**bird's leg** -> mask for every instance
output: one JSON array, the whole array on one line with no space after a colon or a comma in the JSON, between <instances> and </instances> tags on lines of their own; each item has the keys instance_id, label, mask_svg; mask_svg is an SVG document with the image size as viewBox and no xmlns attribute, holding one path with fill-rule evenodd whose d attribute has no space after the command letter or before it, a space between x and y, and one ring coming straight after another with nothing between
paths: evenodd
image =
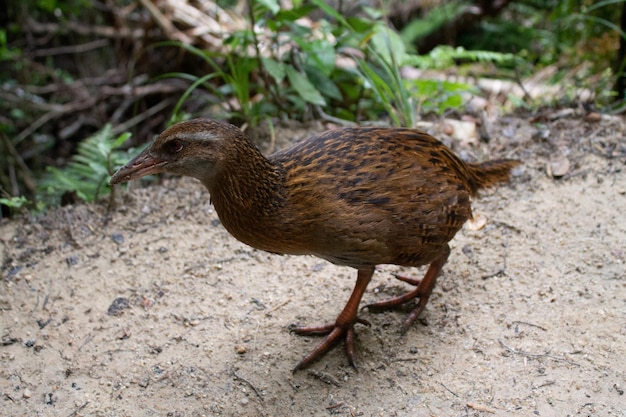
<instances>
[{"instance_id":1,"label":"bird's leg","mask_svg":"<svg viewBox=\"0 0 626 417\"><path fill-rule=\"evenodd\" d=\"M419 300L413 309L407 316L401 328L401 333L405 333L413 322L421 313L424 309L435 285L437 277L440 273L443 266L446 262L450 253L450 249L447 244L442 254L431 263L423 279L419 280L398 276L395 277L407 283L417 286L414 290L400 296L385 301L369 304L364 307L370 310L379 310L393 308L419 297Z\"/></svg>"},{"instance_id":2,"label":"bird's leg","mask_svg":"<svg viewBox=\"0 0 626 417\"><path fill-rule=\"evenodd\" d=\"M358 322L363 324L370 325L367 321L357 317L359 303L374 272L374 268L369 269L359 269L355 287L346 305L333 324L313 327L294 327L291 330L300 335L313 334L327 334L324 340L310 353L299 362L294 369L294 372L305 368L320 358L330 350L343 338L345 341L346 354L351 365L356 369L356 365L354 343L354 324Z\"/></svg>"}]
</instances>

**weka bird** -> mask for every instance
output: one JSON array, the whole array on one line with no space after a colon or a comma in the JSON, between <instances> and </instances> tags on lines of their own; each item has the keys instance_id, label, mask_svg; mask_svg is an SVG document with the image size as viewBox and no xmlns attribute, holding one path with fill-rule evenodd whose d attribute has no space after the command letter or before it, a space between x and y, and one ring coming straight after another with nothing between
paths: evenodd
<instances>
[{"instance_id":1,"label":"weka bird","mask_svg":"<svg viewBox=\"0 0 626 417\"><path fill-rule=\"evenodd\" d=\"M497 160L479 164L465 163L440 142L422 131L405 128L345 128L324 132L268 157L263 156L238 127L222 122L197 119L176 124L161 133L154 143L114 174L109 183L116 184L152 174L165 172L198 178L208 190L217 213L225 228L237 239L255 248L278 254L315 255L336 264L353 267L358 271L356 285L346 305L334 323L317 327L295 327L297 334L327 334L326 338L296 366L295 371L306 367L322 356L343 338L349 362L356 367L354 347L354 323L368 323L357 316L360 301L377 265L390 264L413 267L431 264L422 280L401 279L416 286L412 292L388 301L372 304L371 308L393 307L415 299L419 300L403 324L403 332L417 318L424 308L450 251L448 243L471 215L470 198L480 189L508 180L510 170L520 162L512 160Z\"/></svg>"}]
</instances>

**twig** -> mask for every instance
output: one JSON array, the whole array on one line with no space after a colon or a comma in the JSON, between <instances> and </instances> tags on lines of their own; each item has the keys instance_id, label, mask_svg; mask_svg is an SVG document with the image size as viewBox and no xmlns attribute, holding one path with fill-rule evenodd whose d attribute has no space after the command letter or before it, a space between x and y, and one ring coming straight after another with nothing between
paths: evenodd
<instances>
[{"instance_id":1,"label":"twig","mask_svg":"<svg viewBox=\"0 0 626 417\"><path fill-rule=\"evenodd\" d=\"M333 410L343 406L344 404L343 402L339 402L332 405L326 407L326 410Z\"/></svg>"},{"instance_id":2,"label":"twig","mask_svg":"<svg viewBox=\"0 0 626 417\"><path fill-rule=\"evenodd\" d=\"M532 97L528 91L521 77L520 71L519 70L519 66L516 65L514 74L515 74L514 80L520 88L523 94L525 100L530 101L532 100Z\"/></svg>"},{"instance_id":3,"label":"twig","mask_svg":"<svg viewBox=\"0 0 626 417\"><path fill-rule=\"evenodd\" d=\"M496 410L481 404L473 403L466 403L467 407L471 408L477 411L490 413L495 414Z\"/></svg>"},{"instance_id":4,"label":"twig","mask_svg":"<svg viewBox=\"0 0 626 417\"><path fill-rule=\"evenodd\" d=\"M500 269L492 273L481 276L481 279L485 280L496 276L500 276L506 274L505 269Z\"/></svg>"},{"instance_id":5,"label":"twig","mask_svg":"<svg viewBox=\"0 0 626 417\"><path fill-rule=\"evenodd\" d=\"M580 169L572 172L570 172L561 177L560 180L562 182L566 181L574 177L581 176L588 174L589 170L587 169Z\"/></svg>"},{"instance_id":6,"label":"twig","mask_svg":"<svg viewBox=\"0 0 626 417\"><path fill-rule=\"evenodd\" d=\"M443 384L444 383L439 382L439 384L443 387L449 392L456 397L459 397L456 393L452 391Z\"/></svg>"},{"instance_id":7,"label":"twig","mask_svg":"<svg viewBox=\"0 0 626 417\"><path fill-rule=\"evenodd\" d=\"M534 387L534 389L543 388L541 387L550 386L556 384L556 381L548 381L536 387Z\"/></svg>"},{"instance_id":8,"label":"twig","mask_svg":"<svg viewBox=\"0 0 626 417\"><path fill-rule=\"evenodd\" d=\"M329 375L319 372L313 370L309 370L307 374L327 384L337 386L335 387L340 387L341 385L336 379Z\"/></svg>"},{"instance_id":9,"label":"twig","mask_svg":"<svg viewBox=\"0 0 626 417\"><path fill-rule=\"evenodd\" d=\"M345 126L352 127L357 125L356 123L329 115L323 111L322 106L316 105L312 107L314 110L321 119L331 123L337 124L341 126Z\"/></svg>"},{"instance_id":10,"label":"twig","mask_svg":"<svg viewBox=\"0 0 626 417\"><path fill-rule=\"evenodd\" d=\"M70 32L74 32L81 35L88 35L111 38L128 38L138 40L156 36L147 36L153 34L142 29L131 29L124 27L114 27L93 25L89 25L76 22L67 21L62 24L52 23L44 23L38 22L31 18L28 18L23 28L36 33L44 33L48 34L52 33L63 34Z\"/></svg>"},{"instance_id":11,"label":"twig","mask_svg":"<svg viewBox=\"0 0 626 417\"><path fill-rule=\"evenodd\" d=\"M41 116L25 129L15 136L13 140L16 144L23 140L49 121L65 114L73 113L93 107L96 101L94 97L83 100L78 100L67 104L61 105L58 104L50 106L53 109Z\"/></svg>"},{"instance_id":12,"label":"twig","mask_svg":"<svg viewBox=\"0 0 626 417\"><path fill-rule=\"evenodd\" d=\"M266 311L266 315L268 315L272 313L286 305L291 302L291 299L287 299L287 300L280 304L276 306L267 312Z\"/></svg>"},{"instance_id":13,"label":"twig","mask_svg":"<svg viewBox=\"0 0 626 417\"><path fill-rule=\"evenodd\" d=\"M103 86L101 90L102 94L106 96L122 96L141 97L154 94L170 94L179 92L185 89L187 87L181 82L178 83L174 80L170 80L158 82L146 85L138 85L145 82L144 75L137 77L140 80L133 80L131 83L115 87L107 86Z\"/></svg>"},{"instance_id":14,"label":"twig","mask_svg":"<svg viewBox=\"0 0 626 417\"><path fill-rule=\"evenodd\" d=\"M4 131L0 131L0 138L7 152L15 162L21 171L23 176L23 180L24 184L30 192L34 192L36 185L32 171L28 167L19 153L14 146L12 141L8 138Z\"/></svg>"},{"instance_id":15,"label":"twig","mask_svg":"<svg viewBox=\"0 0 626 417\"><path fill-rule=\"evenodd\" d=\"M544 331L547 331L547 329L541 326L531 323L523 321L514 321L511 323L516 324L522 324L538 328Z\"/></svg>"},{"instance_id":16,"label":"twig","mask_svg":"<svg viewBox=\"0 0 626 417\"><path fill-rule=\"evenodd\" d=\"M58 55L67 54L78 54L86 52L95 49L101 48L109 45L109 39L98 39L93 41L81 44L65 46L43 49L36 50L29 55L32 57L41 57Z\"/></svg>"},{"instance_id":17,"label":"twig","mask_svg":"<svg viewBox=\"0 0 626 417\"><path fill-rule=\"evenodd\" d=\"M235 371L233 369L233 375L238 379L246 383L255 393L259 398L262 401L264 401L264 399L257 388L249 381L241 376Z\"/></svg>"},{"instance_id":18,"label":"twig","mask_svg":"<svg viewBox=\"0 0 626 417\"><path fill-rule=\"evenodd\" d=\"M82 78L77 82L69 84L58 82L53 83L42 86L32 85L19 86L25 91L30 94L37 95L53 94L61 91L64 93L77 89L81 89L90 86L108 86L127 82L127 75L116 69L109 69L102 76L96 77L90 77ZM134 85L136 79L140 77L136 77L131 81Z\"/></svg>"},{"instance_id":19,"label":"twig","mask_svg":"<svg viewBox=\"0 0 626 417\"><path fill-rule=\"evenodd\" d=\"M173 39L177 40L186 44L190 44L194 41L186 35L178 30L172 23L170 19L164 15L152 1L148 0L139 0L143 7L147 9L162 30L169 39Z\"/></svg>"},{"instance_id":20,"label":"twig","mask_svg":"<svg viewBox=\"0 0 626 417\"><path fill-rule=\"evenodd\" d=\"M115 136L119 134L130 129L130 127L134 126L138 124L156 114L164 109L168 106L172 104L175 100L174 98L170 98L161 101L157 104L150 108L144 112L112 128L112 132Z\"/></svg>"},{"instance_id":21,"label":"twig","mask_svg":"<svg viewBox=\"0 0 626 417\"><path fill-rule=\"evenodd\" d=\"M86 407L90 402L91 401L86 401L85 403L75 409L72 413L68 415L68 417L72 417L77 415L79 411L80 411Z\"/></svg>"},{"instance_id":22,"label":"twig","mask_svg":"<svg viewBox=\"0 0 626 417\"><path fill-rule=\"evenodd\" d=\"M94 336L91 332L85 339L83 343L78 347L78 351L80 352L86 344L87 345L93 338Z\"/></svg>"},{"instance_id":23,"label":"twig","mask_svg":"<svg viewBox=\"0 0 626 417\"><path fill-rule=\"evenodd\" d=\"M559 356L548 354L540 354L527 352L515 349L507 345L499 338L498 341L502 347L511 352L515 354L521 355L523 356L539 358L543 357L555 360L565 362L572 365L576 366L580 366L580 364L569 360Z\"/></svg>"},{"instance_id":24,"label":"twig","mask_svg":"<svg viewBox=\"0 0 626 417\"><path fill-rule=\"evenodd\" d=\"M418 358L400 358L392 359L391 362L414 362L423 360L425 358L416 357Z\"/></svg>"}]
</instances>

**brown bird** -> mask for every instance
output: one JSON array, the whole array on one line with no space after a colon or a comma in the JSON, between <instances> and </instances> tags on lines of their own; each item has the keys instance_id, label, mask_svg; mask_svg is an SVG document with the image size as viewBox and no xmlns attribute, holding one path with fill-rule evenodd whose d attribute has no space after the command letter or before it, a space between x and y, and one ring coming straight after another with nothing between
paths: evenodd
<instances>
[{"instance_id":1,"label":"brown bird","mask_svg":"<svg viewBox=\"0 0 626 417\"><path fill-rule=\"evenodd\" d=\"M402 328L404 332L424 309L440 272L450 253L448 243L467 220L472 217L470 198L480 189L508 180L510 171L519 161L497 160L476 164L463 162L447 147L428 134L415 129L366 127L331 130L309 138L287 149L265 158L238 127L222 122L198 119L175 124L159 135L155 142L114 174L109 183L116 184L152 174L167 172L197 178L208 190L217 213L225 228L237 239L255 248L278 254L315 255L336 264L353 267L358 271L356 285L346 305L334 323L317 327L294 327L297 334L326 334L326 338L295 367L294 371L308 367L344 338L348 361L356 368L354 344L354 323L370 324L357 316L359 304L377 264L391 264L414 267L430 264L424 278L420 280L398 277L417 287L405 295L368 306L377 309L393 307L417 299Z\"/></svg>"}]
</instances>

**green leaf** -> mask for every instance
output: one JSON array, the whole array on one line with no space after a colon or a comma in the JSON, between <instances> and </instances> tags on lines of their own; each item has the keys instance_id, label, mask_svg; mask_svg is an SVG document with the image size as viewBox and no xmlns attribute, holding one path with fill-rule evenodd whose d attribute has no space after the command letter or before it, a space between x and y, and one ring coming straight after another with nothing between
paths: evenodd
<instances>
[{"instance_id":1,"label":"green leaf","mask_svg":"<svg viewBox=\"0 0 626 417\"><path fill-rule=\"evenodd\" d=\"M341 92L333 80L320 71L318 67L307 67L305 69L307 76L312 83L318 91L322 92L324 96L329 97L336 100L342 100L342 96Z\"/></svg>"},{"instance_id":2,"label":"green leaf","mask_svg":"<svg viewBox=\"0 0 626 417\"><path fill-rule=\"evenodd\" d=\"M132 135L128 132L124 133L123 133L116 138L112 145L112 149L116 149L123 145Z\"/></svg>"},{"instance_id":3,"label":"green leaf","mask_svg":"<svg viewBox=\"0 0 626 417\"><path fill-rule=\"evenodd\" d=\"M15 196L17 197L5 198L0 198L0 204L7 206L11 208L19 208L28 203L28 200L23 196Z\"/></svg>"},{"instance_id":4,"label":"green leaf","mask_svg":"<svg viewBox=\"0 0 626 417\"><path fill-rule=\"evenodd\" d=\"M321 94L307 78L291 66L286 66L285 68L288 79L291 85L301 98L307 102L317 105L325 106L326 102Z\"/></svg>"},{"instance_id":5,"label":"green leaf","mask_svg":"<svg viewBox=\"0 0 626 417\"><path fill-rule=\"evenodd\" d=\"M301 42L303 43L298 42L300 47L306 52L306 61L307 65L317 67L318 70L328 77L331 74L335 67L336 56L334 47L331 43L324 39L319 40Z\"/></svg>"},{"instance_id":6,"label":"green leaf","mask_svg":"<svg viewBox=\"0 0 626 417\"><path fill-rule=\"evenodd\" d=\"M265 69L274 79L278 85L281 83L286 75L285 64L278 62L274 59L263 57L262 62Z\"/></svg>"},{"instance_id":7,"label":"green leaf","mask_svg":"<svg viewBox=\"0 0 626 417\"><path fill-rule=\"evenodd\" d=\"M322 11L338 21L341 24L349 28L351 28L347 20L336 10L329 5L323 0L310 0L312 4L313 4L320 8Z\"/></svg>"},{"instance_id":8,"label":"green leaf","mask_svg":"<svg viewBox=\"0 0 626 417\"><path fill-rule=\"evenodd\" d=\"M444 2L439 6L436 7L422 19L416 19L412 21L402 29L401 34L403 40L409 44L413 44L417 40L423 38L448 22L452 21L465 12L469 6L468 3L460 1L452 1L448 2Z\"/></svg>"},{"instance_id":9,"label":"green leaf","mask_svg":"<svg viewBox=\"0 0 626 417\"><path fill-rule=\"evenodd\" d=\"M264 6L272 12L272 14L276 15L279 11L280 10L280 6L278 0L256 0L255 2Z\"/></svg>"},{"instance_id":10,"label":"green leaf","mask_svg":"<svg viewBox=\"0 0 626 417\"><path fill-rule=\"evenodd\" d=\"M352 31L359 33L364 33L372 30L372 20L355 17L349 17L346 22L348 27L350 27Z\"/></svg>"},{"instance_id":11,"label":"green leaf","mask_svg":"<svg viewBox=\"0 0 626 417\"><path fill-rule=\"evenodd\" d=\"M112 129L110 125L106 125L102 130L87 138L78 144L77 153L63 169L48 167L46 173L38 185L39 194L48 205L58 204L62 195L66 192L74 192L81 199L87 201L93 201L110 190L105 185L113 167L121 165L131 157L128 151L123 152L115 149L128 139L129 134L121 134L116 137L112 135Z\"/></svg>"},{"instance_id":12,"label":"green leaf","mask_svg":"<svg viewBox=\"0 0 626 417\"><path fill-rule=\"evenodd\" d=\"M371 39L371 45L375 52L388 64L394 66L401 66L406 62L407 58L406 48L404 42L396 32L384 25L377 25L374 33Z\"/></svg>"},{"instance_id":13,"label":"green leaf","mask_svg":"<svg viewBox=\"0 0 626 417\"><path fill-rule=\"evenodd\" d=\"M315 10L315 6L306 6L302 7L286 10L288 9L282 9L278 12L273 20L280 23L290 22L294 22L302 17L306 16Z\"/></svg>"}]
</instances>

